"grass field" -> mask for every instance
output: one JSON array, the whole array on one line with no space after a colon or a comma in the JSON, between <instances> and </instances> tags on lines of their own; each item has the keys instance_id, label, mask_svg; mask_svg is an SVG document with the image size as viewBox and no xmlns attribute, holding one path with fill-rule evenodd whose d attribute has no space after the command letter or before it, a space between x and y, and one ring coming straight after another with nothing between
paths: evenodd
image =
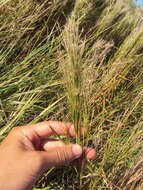
<instances>
[{"instance_id":1,"label":"grass field","mask_svg":"<svg viewBox=\"0 0 143 190\"><path fill-rule=\"evenodd\" d=\"M136 7L131 0L23 0L1 0L0 3L0 140L4 139L12 127L45 120L52 120L69 121L73 123L77 131L77 135L76 139L66 139L83 145L87 145L93 147L97 150L97 158L93 161L87 161L81 171L79 180L79 173L75 167L67 166L52 169L42 176L33 189L58 190L143 190L143 184L143 92L143 29L142 8ZM79 129L81 125L85 128L86 134L82 138Z\"/></svg>"}]
</instances>

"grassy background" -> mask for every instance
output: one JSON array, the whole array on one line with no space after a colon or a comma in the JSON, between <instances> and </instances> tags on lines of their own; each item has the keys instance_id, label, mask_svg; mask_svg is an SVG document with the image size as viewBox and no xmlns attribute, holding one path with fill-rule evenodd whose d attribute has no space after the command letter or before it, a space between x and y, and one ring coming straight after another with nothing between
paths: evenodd
<instances>
[{"instance_id":1,"label":"grassy background","mask_svg":"<svg viewBox=\"0 0 143 190\"><path fill-rule=\"evenodd\" d=\"M142 49L143 51L142 9L134 6L131 1L127 0L50 0L2 0L0 3L0 116L0 140L4 139L12 127L45 120L58 120L75 122L74 114L82 113L79 122L89 122L90 129L85 143L97 149L97 160L90 162L88 160L81 175L82 185L81 189L96 190L141 190L143 186L142 156L143 148L142 142L143 130L143 58ZM45 187L52 190L59 189L78 189L79 180L76 170L68 165L64 167L50 170L37 183L35 187L43 189ZM78 71L78 77L76 81L67 76L76 76L74 71ZM78 68L72 70L70 63L78 63Z\"/></svg>"}]
</instances>

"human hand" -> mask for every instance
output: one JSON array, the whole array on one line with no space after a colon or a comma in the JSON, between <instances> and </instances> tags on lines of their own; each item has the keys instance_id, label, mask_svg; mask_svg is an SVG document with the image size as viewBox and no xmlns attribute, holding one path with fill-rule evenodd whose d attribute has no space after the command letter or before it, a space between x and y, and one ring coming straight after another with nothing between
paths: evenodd
<instances>
[{"instance_id":1,"label":"human hand","mask_svg":"<svg viewBox=\"0 0 143 190\"><path fill-rule=\"evenodd\" d=\"M0 145L0 189L7 190L27 190L31 189L33 185L42 174L44 172L48 169L52 167L61 165L69 163L82 156L84 150L86 159L94 159L96 154L94 150L90 148L86 148L82 149L79 145L75 145L71 144L67 145L62 142L57 140L47 139L52 136L61 136L59 135L65 136L69 135L70 136L75 136L74 127L70 123L66 123L55 121L50 121L46 122L43 122L32 125L17 127L13 128L10 133L7 137Z\"/></svg>"}]
</instances>

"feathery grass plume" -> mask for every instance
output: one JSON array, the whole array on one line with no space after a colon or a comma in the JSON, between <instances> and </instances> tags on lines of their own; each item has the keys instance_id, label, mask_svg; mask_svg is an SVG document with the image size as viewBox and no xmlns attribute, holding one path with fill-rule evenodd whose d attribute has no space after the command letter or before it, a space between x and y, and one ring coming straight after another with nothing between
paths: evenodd
<instances>
[{"instance_id":1,"label":"feathery grass plume","mask_svg":"<svg viewBox=\"0 0 143 190\"><path fill-rule=\"evenodd\" d=\"M69 114L69 119L73 124L75 128L76 134L76 143L83 146L88 146L89 141L91 138L91 132L90 130L92 126L92 119L94 116L95 109L93 99L93 95L95 91L94 64L90 63L88 58L85 55L85 48L86 40L81 39L81 35L78 29L79 25L78 20L77 21L73 15L68 21L68 24L66 25L62 34L62 39L63 51L62 51L59 59L60 61L60 71L62 75L63 85L67 99L68 108ZM84 171L82 166L79 172L79 188L82 189L83 187L82 180L82 176ZM84 134L81 133L83 128Z\"/></svg>"},{"instance_id":2,"label":"feathery grass plume","mask_svg":"<svg viewBox=\"0 0 143 190\"><path fill-rule=\"evenodd\" d=\"M88 135L87 135L90 131L91 123L91 118L94 111L93 106L92 97L95 90L94 68L94 64L89 63L89 58L86 54L86 49L85 44L87 44L86 39L82 38L82 31L79 31L79 27L87 12L89 12L92 4L91 0L80 0L75 2L75 5L70 17L68 20L62 33L62 38L63 42L62 44L64 49L62 53L62 57L60 67L63 78L66 93L68 101L71 118L77 133L76 142L83 145L88 144ZM86 137L87 138L81 138L81 126L83 126ZM81 140L82 139L82 143Z\"/></svg>"},{"instance_id":3,"label":"feathery grass plume","mask_svg":"<svg viewBox=\"0 0 143 190\"><path fill-rule=\"evenodd\" d=\"M139 53L142 47L143 47L142 40L142 30L141 30L137 32L139 33L135 33L135 31L134 31L129 35L116 52L113 58L109 59L108 64L107 63L104 67L102 75L100 77L100 82L98 82L97 93L96 91L95 97L96 101L100 103L101 101L102 103L102 94L107 97L117 89L121 83L123 83L128 80L126 77L133 68L138 67L138 65L140 61L142 58L142 54Z\"/></svg>"},{"instance_id":4,"label":"feathery grass plume","mask_svg":"<svg viewBox=\"0 0 143 190\"><path fill-rule=\"evenodd\" d=\"M80 32L79 31L79 25L81 21L81 19L86 15L82 15L83 11L88 10L88 6L90 2L89 0L80 1L80 0L75 2L75 6L73 11L65 26L64 30L62 33L63 46L64 48L63 58L60 65L61 71L63 75L63 80L65 85L65 89L68 101L70 113L71 113L71 119L74 125L75 129L77 133L76 142L80 144L85 145L84 139L83 137L83 142L81 142L81 125L83 126L85 134L87 134L90 123L89 119L91 116L92 111L91 100L92 91L94 90L93 85L93 76L88 74L93 73L91 64L87 63L86 57L84 57L86 40L81 38L82 33Z\"/></svg>"},{"instance_id":5,"label":"feathery grass plume","mask_svg":"<svg viewBox=\"0 0 143 190\"><path fill-rule=\"evenodd\" d=\"M64 31L62 34L63 44L65 51L65 55L64 53L63 58L60 65L61 71L63 75L63 79L65 87L67 97L69 105L69 109L71 113L71 118L77 133L76 142L80 144L81 144L81 128L80 128L83 121L83 114L84 110L82 110L84 102L83 103L82 88L82 79L83 63L84 43L84 42L81 43L79 35L78 26L76 22L73 17L69 19L68 23L65 27Z\"/></svg>"}]
</instances>

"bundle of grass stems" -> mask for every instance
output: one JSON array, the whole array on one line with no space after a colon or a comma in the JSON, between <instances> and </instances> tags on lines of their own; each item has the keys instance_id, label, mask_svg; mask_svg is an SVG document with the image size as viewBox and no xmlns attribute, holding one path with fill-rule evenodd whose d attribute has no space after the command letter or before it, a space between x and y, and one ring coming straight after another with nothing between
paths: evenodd
<instances>
[{"instance_id":1,"label":"bundle of grass stems","mask_svg":"<svg viewBox=\"0 0 143 190\"><path fill-rule=\"evenodd\" d=\"M142 160L143 148L142 138L143 134L143 52L143 31L142 8L134 5L133 1L129 0L32 0L5 0L0 2L0 116L0 140L3 140L14 126L27 124L45 120L57 120L73 123L77 134L75 139L60 137L65 141L77 143L84 147L85 145L96 149L97 155L95 161L86 161L78 171L76 167L70 166L65 166L58 168L53 168L45 173L32 189L63 190L84 190L139 190L143 189L143 164Z\"/></svg>"}]
</instances>

